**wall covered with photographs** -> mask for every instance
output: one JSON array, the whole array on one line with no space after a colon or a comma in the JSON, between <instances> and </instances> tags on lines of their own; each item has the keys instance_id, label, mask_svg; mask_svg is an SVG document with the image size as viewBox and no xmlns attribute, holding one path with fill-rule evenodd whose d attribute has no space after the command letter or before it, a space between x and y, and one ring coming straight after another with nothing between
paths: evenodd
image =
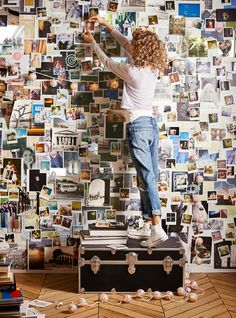
<instances>
[{"instance_id":1,"label":"wall covered with photographs","mask_svg":"<svg viewBox=\"0 0 236 318\"><path fill-rule=\"evenodd\" d=\"M149 28L165 42L168 53L169 63L165 74L158 79L153 104L153 112L160 129L160 141L157 155L159 162L159 173L158 188L162 204L163 218L169 228L176 226L188 237L186 248L189 267L192 271L236 270L236 180L235 173L236 157L236 104L235 12L231 9L236 7L236 0L175 1L153 0L40 0L0 0L0 166L1 170L0 189L0 228L1 242L8 241L10 248L9 256L13 261L13 269L18 270L76 270L79 231L98 221L123 221L134 227L139 223L141 211L136 175L128 150L125 125L122 117L107 110L120 108L123 82L101 64L89 45L84 42L81 35L85 29L89 29L108 56L119 62L127 62L128 58L122 47L112 38L105 28L93 23L86 23L88 18L98 13L131 40L134 28Z\"/></svg>"}]
</instances>

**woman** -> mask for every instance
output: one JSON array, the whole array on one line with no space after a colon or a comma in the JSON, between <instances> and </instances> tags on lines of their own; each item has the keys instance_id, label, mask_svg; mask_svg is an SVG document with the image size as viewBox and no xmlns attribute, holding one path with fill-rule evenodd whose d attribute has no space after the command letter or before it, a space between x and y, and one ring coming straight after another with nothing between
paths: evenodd
<instances>
[{"instance_id":1,"label":"woman","mask_svg":"<svg viewBox=\"0 0 236 318\"><path fill-rule=\"evenodd\" d=\"M90 17L89 21L95 22L105 26L118 43L126 49L133 59L132 64L122 63L115 62L105 54L97 44L90 32L83 33L84 41L92 44L92 48L101 62L112 72L124 80L124 85L122 101L121 105L124 110L120 111L126 120L130 153L135 167L137 171L138 183L141 199L141 205L144 219L148 217L152 221L151 234L148 240L140 242L142 247L151 247L169 238L161 226L161 206L159 196L157 190L157 173L158 175L157 149L159 132L157 124L155 119L152 115L152 101L155 91L157 78L160 73L164 71L166 64L166 53L163 42L158 39L156 34L149 31L135 31L131 42L99 16Z\"/></svg>"}]
</instances>

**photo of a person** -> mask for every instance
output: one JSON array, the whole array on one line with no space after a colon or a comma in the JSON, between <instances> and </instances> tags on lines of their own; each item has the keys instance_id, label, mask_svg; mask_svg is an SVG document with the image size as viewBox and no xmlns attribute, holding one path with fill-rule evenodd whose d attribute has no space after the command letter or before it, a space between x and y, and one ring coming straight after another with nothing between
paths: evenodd
<instances>
[{"instance_id":1,"label":"photo of a person","mask_svg":"<svg viewBox=\"0 0 236 318\"><path fill-rule=\"evenodd\" d=\"M89 19L89 21L95 22L107 28L111 35L133 58L132 64L125 63L121 63L114 61L105 54L95 41L91 33L87 31L83 35L85 42L91 43L94 51L102 64L118 76L124 81L124 88L121 106L122 108L121 113L129 112L126 124L129 148L132 160L138 176L138 186L140 191L142 212L144 217L152 222L150 237L146 236L147 240L141 241L141 247L155 246L159 243L168 239L168 236L161 225L161 204L157 188L158 166L158 162L156 157L158 150L159 131L156 120L152 116L152 102L158 77L165 70L167 57L166 50L164 44L158 37L156 33L147 30L143 31L138 29L133 32L133 37L131 42L117 30L98 15ZM148 45L150 49L149 54L143 58L143 54L146 50ZM146 107L144 112L144 105L151 105ZM140 110L142 114L140 117Z\"/></svg>"},{"instance_id":2,"label":"photo of a person","mask_svg":"<svg viewBox=\"0 0 236 318\"><path fill-rule=\"evenodd\" d=\"M23 160L23 165L24 173L26 174L28 169L32 169L34 165L35 161L35 152L30 148L26 147L22 152L20 156Z\"/></svg>"}]
</instances>

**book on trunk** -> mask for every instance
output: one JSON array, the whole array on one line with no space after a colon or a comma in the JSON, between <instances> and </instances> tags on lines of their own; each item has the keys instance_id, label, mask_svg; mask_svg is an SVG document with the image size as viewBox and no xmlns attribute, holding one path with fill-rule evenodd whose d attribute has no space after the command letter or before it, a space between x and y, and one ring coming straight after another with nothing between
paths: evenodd
<instances>
[{"instance_id":1,"label":"book on trunk","mask_svg":"<svg viewBox=\"0 0 236 318\"><path fill-rule=\"evenodd\" d=\"M102 223L96 224L98 223L89 224L88 227L90 234L90 236L106 236L126 237L127 235L127 226L122 223L121 224L118 222L110 222L108 223Z\"/></svg>"},{"instance_id":2,"label":"book on trunk","mask_svg":"<svg viewBox=\"0 0 236 318\"><path fill-rule=\"evenodd\" d=\"M127 242L127 237L113 236L108 236L104 237L100 236L91 236L89 232L89 231L82 230L80 233L81 244L84 245L102 245L121 244L126 244Z\"/></svg>"}]
</instances>

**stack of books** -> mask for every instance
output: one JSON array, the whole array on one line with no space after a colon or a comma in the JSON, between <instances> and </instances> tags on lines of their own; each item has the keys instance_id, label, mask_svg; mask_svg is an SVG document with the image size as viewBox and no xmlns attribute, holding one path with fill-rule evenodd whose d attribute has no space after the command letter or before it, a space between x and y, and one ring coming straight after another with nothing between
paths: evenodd
<instances>
[{"instance_id":1,"label":"stack of books","mask_svg":"<svg viewBox=\"0 0 236 318\"><path fill-rule=\"evenodd\" d=\"M84 230L80 231L80 236L82 246L83 245L103 245L124 244L124 246L127 242L127 226L122 223L118 222L108 222L106 223L97 223L89 224L88 226L88 230Z\"/></svg>"},{"instance_id":2,"label":"stack of books","mask_svg":"<svg viewBox=\"0 0 236 318\"><path fill-rule=\"evenodd\" d=\"M0 245L0 317L21 317L20 311L20 307L23 302L22 290L16 286L15 275L11 271L11 265L12 261L7 259L8 249Z\"/></svg>"}]
</instances>

